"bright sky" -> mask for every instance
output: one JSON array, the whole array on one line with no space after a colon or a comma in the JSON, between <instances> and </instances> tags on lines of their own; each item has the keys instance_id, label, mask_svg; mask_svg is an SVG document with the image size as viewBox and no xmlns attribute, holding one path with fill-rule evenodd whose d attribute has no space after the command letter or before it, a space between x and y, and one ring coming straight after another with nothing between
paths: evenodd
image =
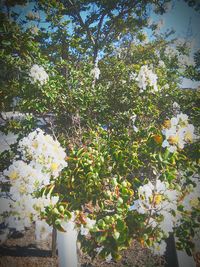
<instances>
[{"instance_id":1,"label":"bright sky","mask_svg":"<svg viewBox=\"0 0 200 267\"><path fill-rule=\"evenodd\" d=\"M168 11L168 12L161 16L156 16L156 20L160 20L158 19L161 18L164 20L164 25L161 31L165 31L167 29L171 29L173 28L176 32L175 36L182 38L186 38L191 41L194 41L194 46L195 50L200 47L200 33L199 29L200 23L200 14L192 8L188 6L188 4L183 0L174 0L172 6L171 10Z\"/></svg>"},{"instance_id":2,"label":"bright sky","mask_svg":"<svg viewBox=\"0 0 200 267\"><path fill-rule=\"evenodd\" d=\"M188 6L188 4L183 0L172 0L172 6L170 10L168 12L161 16L153 14L152 15L152 20L157 21L161 19L165 20L164 21L164 26L160 29L162 33L168 29L172 29L173 28L176 32L175 36L182 38L187 38L191 40L195 39L195 48L199 48L200 46L200 33L199 29L200 23L200 14L192 8ZM22 17L32 10L34 1L30 1L26 6L17 6L16 11L21 11L21 13L23 13ZM42 15L41 13L40 11L40 15Z\"/></svg>"},{"instance_id":3,"label":"bright sky","mask_svg":"<svg viewBox=\"0 0 200 267\"><path fill-rule=\"evenodd\" d=\"M200 49L200 33L199 29L200 25L200 14L192 8L187 5L184 0L173 0L168 12L163 15L155 15L152 11L151 17L153 22L157 22L163 19L163 25L160 30L161 34L162 33L169 29L174 29L175 31L173 38L177 37L183 39L185 39L192 42L193 47L193 51ZM18 6L15 11L21 11L22 17L32 10L34 1L31 2L25 6ZM200 86L200 82L198 83L196 82L194 83L187 79L184 79L182 86L185 87L195 87ZM44 16L40 11L40 17ZM33 25L32 21L29 25ZM45 27L44 23L42 26Z\"/></svg>"}]
</instances>

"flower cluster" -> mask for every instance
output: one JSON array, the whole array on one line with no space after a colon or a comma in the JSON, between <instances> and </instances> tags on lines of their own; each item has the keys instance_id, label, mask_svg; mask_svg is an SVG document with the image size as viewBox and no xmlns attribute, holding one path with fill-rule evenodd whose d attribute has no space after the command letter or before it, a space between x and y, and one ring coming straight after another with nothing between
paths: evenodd
<instances>
[{"instance_id":1,"label":"flower cluster","mask_svg":"<svg viewBox=\"0 0 200 267\"><path fill-rule=\"evenodd\" d=\"M49 78L49 76L48 75L43 67L36 64L35 64L31 67L29 75L31 83L37 83L37 82L41 85L43 85L47 83Z\"/></svg>"},{"instance_id":2,"label":"flower cluster","mask_svg":"<svg viewBox=\"0 0 200 267\"><path fill-rule=\"evenodd\" d=\"M81 226L80 231L81 235L87 235L89 234L89 230L93 228L96 223L96 220L93 220L87 217L85 221L86 222L85 225L81 224Z\"/></svg>"},{"instance_id":3,"label":"flower cluster","mask_svg":"<svg viewBox=\"0 0 200 267\"><path fill-rule=\"evenodd\" d=\"M56 203L58 199L50 199L50 197L34 198L34 192L45 182L49 182L48 175L47 177L39 171L35 169L31 166L21 160L18 160L13 162L13 163L8 169L4 170L3 174L7 179L11 186L9 193L12 199L4 199L4 202L8 202L5 206L7 210L1 210L0 214L8 212L10 216L6 218L5 222L8 226L8 228L15 228L16 230L21 231L25 229L25 227L30 227L32 222L39 220L39 212L43 210L45 206L49 205L51 203Z\"/></svg>"},{"instance_id":4,"label":"flower cluster","mask_svg":"<svg viewBox=\"0 0 200 267\"><path fill-rule=\"evenodd\" d=\"M172 215L172 211L176 211L177 207L178 200L178 196L177 191L169 188L167 183L157 180L155 184L153 184L149 181L148 183L144 185L139 187L138 192L138 199L134 201L134 205L130 207L130 210L135 210L139 213L148 215L147 224L153 228L159 228L163 233L167 237L171 231L172 232L177 218ZM161 249L159 243L162 240L158 240L158 245L157 243L153 244L153 251L160 253L166 251L163 249ZM161 248L164 248L163 244Z\"/></svg>"},{"instance_id":5,"label":"flower cluster","mask_svg":"<svg viewBox=\"0 0 200 267\"><path fill-rule=\"evenodd\" d=\"M98 63L96 63L95 66L91 71L91 73L94 77L94 79L98 80L100 75L100 69L98 67Z\"/></svg>"},{"instance_id":6,"label":"flower cluster","mask_svg":"<svg viewBox=\"0 0 200 267\"><path fill-rule=\"evenodd\" d=\"M154 243L154 244L151 248L150 246L150 250L154 253L152 254L159 255L164 255L164 254L166 250L167 245L165 241L163 240L162 240L159 242Z\"/></svg>"},{"instance_id":7,"label":"flower cluster","mask_svg":"<svg viewBox=\"0 0 200 267\"><path fill-rule=\"evenodd\" d=\"M178 63L181 69L182 67L183 71L186 67L190 66L194 66L195 64L194 60L192 60L194 59L186 55L182 54L181 53L178 57Z\"/></svg>"},{"instance_id":8,"label":"flower cluster","mask_svg":"<svg viewBox=\"0 0 200 267\"><path fill-rule=\"evenodd\" d=\"M60 145L58 141L53 139L50 135L45 135L41 129L37 129L32 132L26 137L19 141L18 151L22 154L22 159L26 161L27 159L30 161L29 165L42 172L53 176L57 177L63 168L67 166L67 162L65 161L66 155L65 151Z\"/></svg>"},{"instance_id":9,"label":"flower cluster","mask_svg":"<svg viewBox=\"0 0 200 267\"><path fill-rule=\"evenodd\" d=\"M188 188L188 192L184 192L183 205L184 209L186 212L190 212L195 208L200 210L200 197L199 199L200 191L200 185L199 176L194 177L190 178L193 184L189 185L191 186L186 188Z\"/></svg>"},{"instance_id":10,"label":"flower cluster","mask_svg":"<svg viewBox=\"0 0 200 267\"><path fill-rule=\"evenodd\" d=\"M0 214L3 220L4 215L8 215L4 221L8 228L14 228L19 231L21 231L30 226L33 221L37 221L36 228L36 238L46 237L49 228L42 222L40 222L40 212L44 212L46 206L54 205L58 202L58 197L50 197L49 195L38 198L35 197L35 193L43 187L51 182L51 177L57 177L63 168L67 166L65 159L67 155L61 147L59 142L55 140L49 135L45 135L43 131L39 129L37 129L26 137L19 141L18 150L20 153L20 159L15 159L8 169L4 170L2 178L11 185L9 194L11 199L4 198L4 205L6 208L0 207ZM42 228L42 234L40 231Z\"/></svg>"},{"instance_id":11,"label":"flower cluster","mask_svg":"<svg viewBox=\"0 0 200 267\"><path fill-rule=\"evenodd\" d=\"M188 123L188 116L185 114L181 113L176 116L164 122L164 128L162 132L165 137L165 139L162 144L163 147L167 147L171 153L175 152L178 149L183 149L185 145L185 144L190 143L194 140L195 137L194 132L194 127L193 125Z\"/></svg>"},{"instance_id":12,"label":"flower cluster","mask_svg":"<svg viewBox=\"0 0 200 267\"><path fill-rule=\"evenodd\" d=\"M157 82L157 78L158 78L156 74L146 65L145 65L143 66L142 66L136 79L137 82L138 80L138 85L140 89L140 92L147 90L147 86L151 87L152 89L150 90L155 92L158 91Z\"/></svg>"},{"instance_id":13,"label":"flower cluster","mask_svg":"<svg viewBox=\"0 0 200 267\"><path fill-rule=\"evenodd\" d=\"M170 59L171 59L178 56L179 54L178 50L174 47L170 46L167 46L164 52L165 53L165 57L166 56Z\"/></svg>"},{"instance_id":14,"label":"flower cluster","mask_svg":"<svg viewBox=\"0 0 200 267\"><path fill-rule=\"evenodd\" d=\"M137 127L136 128L135 123L137 116L138 115L134 114L130 117L131 125L133 129L136 133L139 131Z\"/></svg>"}]
</instances>

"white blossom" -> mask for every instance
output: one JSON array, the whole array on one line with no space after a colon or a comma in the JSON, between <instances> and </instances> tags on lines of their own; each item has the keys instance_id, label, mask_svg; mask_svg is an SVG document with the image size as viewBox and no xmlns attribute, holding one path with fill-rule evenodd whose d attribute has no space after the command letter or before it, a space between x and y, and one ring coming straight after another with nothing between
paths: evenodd
<instances>
[{"instance_id":1,"label":"white blossom","mask_svg":"<svg viewBox=\"0 0 200 267\"><path fill-rule=\"evenodd\" d=\"M57 177L61 171L61 170L67 166L67 163L65 159L66 158L66 154L64 150L60 145L58 141L53 139L50 135L46 135L41 129L37 129L26 137L19 141L18 151L22 153L22 157L25 161L27 158L31 159L30 165L34 168L40 169L43 173L48 173L52 176Z\"/></svg>"},{"instance_id":2,"label":"white blossom","mask_svg":"<svg viewBox=\"0 0 200 267\"><path fill-rule=\"evenodd\" d=\"M138 192L138 196L139 198L135 200L133 205L130 208L130 210L135 210L139 213L146 214L150 215L148 223L152 227L159 227L164 232L166 236L173 231L174 224L176 223L176 217L171 215L172 210L176 211L178 203L178 195L176 191L168 188L168 184L157 179L153 185L150 181L144 185L139 187ZM162 220L158 223L153 215L162 216Z\"/></svg>"},{"instance_id":3,"label":"white blossom","mask_svg":"<svg viewBox=\"0 0 200 267\"><path fill-rule=\"evenodd\" d=\"M166 250L166 246L167 246L165 241L163 239L162 241L158 243L154 243L153 247L150 247L151 251L156 255L160 255L160 256L164 255L164 254Z\"/></svg>"},{"instance_id":4,"label":"white blossom","mask_svg":"<svg viewBox=\"0 0 200 267\"><path fill-rule=\"evenodd\" d=\"M35 223L35 233L36 241L41 241L47 239L47 238L52 232L52 227L47 224L46 221L42 220L37 220Z\"/></svg>"},{"instance_id":5,"label":"white blossom","mask_svg":"<svg viewBox=\"0 0 200 267\"><path fill-rule=\"evenodd\" d=\"M197 208L200 209L200 202L199 198L200 192L200 184L198 179L192 178L192 180L195 184L195 186L192 186L189 192L185 195L181 204L184 206L184 210L187 211L192 211L193 208Z\"/></svg>"},{"instance_id":6,"label":"white blossom","mask_svg":"<svg viewBox=\"0 0 200 267\"><path fill-rule=\"evenodd\" d=\"M159 67L164 68L165 66L165 65L164 61L160 60L159 59L158 65Z\"/></svg>"},{"instance_id":7,"label":"white blossom","mask_svg":"<svg viewBox=\"0 0 200 267\"><path fill-rule=\"evenodd\" d=\"M162 131L162 132L165 137L164 142L163 140L162 146L163 148L167 147L170 152L173 153L178 149L183 149L186 144L192 142L196 139L196 135L194 133L194 127L193 125L188 123L188 116L185 114L181 113L174 117L172 117L169 121L168 119L168 124Z\"/></svg>"},{"instance_id":8,"label":"white blossom","mask_svg":"<svg viewBox=\"0 0 200 267\"><path fill-rule=\"evenodd\" d=\"M186 67L191 66L195 66L195 62L194 59L186 55L182 54L181 54L179 55L178 56L178 63L181 69L182 67L183 71Z\"/></svg>"},{"instance_id":9,"label":"white blossom","mask_svg":"<svg viewBox=\"0 0 200 267\"><path fill-rule=\"evenodd\" d=\"M87 217L86 220L86 225L81 225L80 231L81 235L87 235L89 234L89 230L93 228L96 223L96 220L93 220Z\"/></svg>"},{"instance_id":10,"label":"white blossom","mask_svg":"<svg viewBox=\"0 0 200 267\"><path fill-rule=\"evenodd\" d=\"M112 255L110 253L105 259L106 262L109 263L110 263L112 259Z\"/></svg>"},{"instance_id":11,"label":"white blossom","mask_svg":"<svg viewBox=\"0 0 200 267\"><path fill-rule=\"evenodd\" d=\"M91 71L91 73L94 77L97 81L98 80L100 75L100 69L98 67L98 60L97 60L94 67Z\"/></svg>"},{"instance_id":12,"label":"white blossom","mask_svg":"<svg viewBox=\"0 0 200 267\"><path fill-rule=\"evenodd\" d=\"M130 117L132 128L133 126L133 130L137 133L139 130L138 129L135 125L135 123L137 116L138 115L134 114Z\"/></svg>"},{"instance_id":13,"label":"white blossom","mask_svg":"<svg viewBox=\"0 0 200 267\"><path fill-rule=\"evenodd\" d=\"M129 77L132 82L133 79L133 81L137 79L137 73L133 72L131 72Z\"/></svg>"},{"instance_id":14,"label":"white blossom","mask_svg":"<svg viewBox=\"0 0 200 267\"><path fill-rule=\"evenodd\" d=\"M43 85L47 83L49 79L49 77L44 68L43 67L36 64L35 64L31 67L29 75L31 83L35 83L34 84L38 82L41 85Z\"/></svg>"},{"instance_id":15,"label":"white blossom","mask_svg":"<svg viewBox=\"0 0 200 267\"><path fill-rule=\"evenodd\" d=\"M14 228L19 231L23 231L26 227L30 227L33 221L37 221L36 228L36 235L38 239L45 238L46 233L42 233L37 229L42 229L42 222L40 222L40 212L44 211L46 206L54 205L58 202L59 198L58 196L54 196L50 197L49 195L38 198L34 198L34 193L43 186L49 184L51 176L57 177L62 169L68 165L65 160L66 154L63 148L61 147L59 142L48 135L45 135L43 131L38 129L30 134L22 139L21 139L18 145L18 150L21 154L21 160L15 159L11 165L7 169L2 172L3 182L8 182L11 184L9 195L10 193L12 201L3 199L2 204L0 207L0 216L5 212L9 213L7 218L5 218L5 224L10 228ZM87 221L91 224L93 222Z\"/></svg>"},{"instance_id":16,"label":"white blossom","mask_svg":"<svg viewBox=\"0 0 200 267\"><path fill-rule=\"evenodd\" d=\"M179 54L178 50L174 47L170 46L167 46L164 53L165 53L166 56L170 59L171 59L178 56Z\"/></svg>"},{"instance_id":17,"label":"white blossom","mask_svg":"<svg viewBox=\"0 0 200 267\"><path fill-rule=\"evenodd\" d=\"M169 87L170 89L169 84L166 84L161 88L165 89L169 89Z\"/></svg>"},{"instance_id":18,"label":"white blossom","mask_svg":"<svg viewBox=\"0 0 200 267\"><path fill-rule=\"evenodd\" d=\"M100 246L102 247L97 247L95 250L97 253L98 254L103 250L104 246Z\"/></svg>"},{"instance_id":19,"label":"white blossom","mask_svg":"<svg viewBox=\"0 0 200 267\"><path fill-rule=\"evenodd\" d=\"M180 105L176 102L174 102L173 105L173 109L175 113L180 111Z\"/></svg>"},{"instance_id":20,"label":"white blossom","mask_svg":"<svg viewBox=\"0 0 200 267\"><path fill-rule=\"evenodd\" d=\"M89 229L85 227L82 225L81 224L80 233L82 235L87 236L89 233Z\"/></svg>"},{"instance_id":21,"label":"white blossom","mask_svg":"<svg viewBox=\"0 0 200 267\"><path fill-rule=\"evenodd\" d=\"M157 82L157 78L158 78L156 74L154 73L153 72L147 65L143 65L140 70L138 75L136 79L138 83L139 89L140 87L140 92L146 91L148 86L151 87L151 91L155 92L158 91Z\"/></svg>"}]
</instances>

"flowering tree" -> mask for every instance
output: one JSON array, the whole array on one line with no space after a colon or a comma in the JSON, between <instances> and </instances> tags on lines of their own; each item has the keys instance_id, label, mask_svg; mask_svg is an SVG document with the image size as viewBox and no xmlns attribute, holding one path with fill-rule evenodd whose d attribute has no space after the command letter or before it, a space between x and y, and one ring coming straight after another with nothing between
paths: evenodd
<instances>
[{"instance_id":1,"label":"flowering tree","mask_svg":"<svg viewBox=\"0 0 200 267\"><path fill-rule=\"evenodd\" d=\"M108 260L120 258L120 251L127 248L134 238L157 254L164 254L166 245L165 240L173 231L178 239L177 246L191 254L194 250L192 238L198 230L200 211L197 145L198 116L197 107L197 91L179 90L179 82L182 77L198 77L198 64L190 58L190 46L184 42L168 41L167 36L157 36L157 26L148 21L148 6L153 3L156 12L165 12L167 1L113 1L109 3L102 1L83 1L79 3L72 1L39 1L35 3L34 10L23 18L7 3L2 12L2 52L0 56L4 67L1 76L3 82L1 110L5 112L13 109L24 114L17 119L7 117L2 112L3 130L6 134L11 131L18 135L18 141L1 154L2 175L1 190L9 199L5 198L1 210L2 221L10 227L22 230L30 226L32 221L36 221L36 228L40 229L42 224L38 219L44 220L61 231L67 230L62 227L63 221L74 221L79 232L78 238L84 251L93 257L99 255ZM144 26L150 28L155 36L151 41L147 41L143 30ZM87 11L86 19L81 15ZM71 22L74 29L69 29ZM43 23L47 23L44 29Z\"/></svg>"}]
</instances>

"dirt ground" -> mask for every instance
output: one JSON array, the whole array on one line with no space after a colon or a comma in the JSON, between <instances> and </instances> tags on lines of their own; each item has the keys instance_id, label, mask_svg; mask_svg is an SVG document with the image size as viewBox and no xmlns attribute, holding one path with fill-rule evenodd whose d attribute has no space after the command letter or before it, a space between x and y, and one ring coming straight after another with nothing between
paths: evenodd
<instances>
[{"instance_id":1,"label":"dirt ground","mask_svg":"<svg viewBox=\"0 0 200 267\"><path fill-rule=\"evenodd\" d=\"M36 243L34 235L34 228L26 231L24 235L19 234L11 236L0 248L0 267L58 267L58 257L51 257L51 236L44 242ZM148 249L141 248L140 244L133 242L132 246L127 250L123 252L122 258L119 262L115 262L107 263L96 258L92 263L90 258L86 255L79 253L79 261L80 267L164 267L164 259L157 257L153 256Z\"/></svg>"}]
</instances>

